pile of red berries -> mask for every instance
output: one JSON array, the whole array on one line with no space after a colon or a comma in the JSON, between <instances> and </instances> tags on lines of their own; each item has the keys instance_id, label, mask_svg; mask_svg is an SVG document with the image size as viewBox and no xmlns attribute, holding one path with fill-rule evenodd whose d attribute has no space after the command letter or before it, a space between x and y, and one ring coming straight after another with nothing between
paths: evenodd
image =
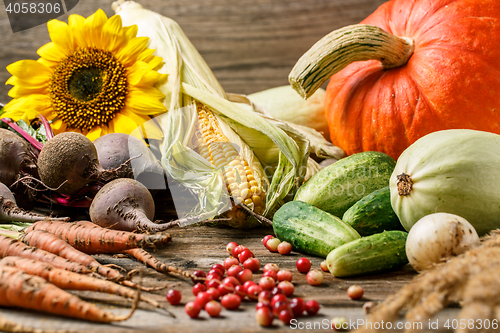
<instances>
[{"instance_id":1,"label":"pile of red berries","mask_svg":"<svg viewBox=\"0 0 500 333\"><path fill-rule=\"evenodd\" d=\"M258 282L253 281L253 274L259 271L261 267L261 263L248 248L231 241L226 247L229 257L221 264L214 264L207 273L200 271L196 271L192 273L193 286L192 291L196 299L185 304L185 312L192 318L197 318L203 309L212 317L218 317L223 307L228 310L235 310L239 308L242 301L246 299L256 301L256 320L262 326L270 326L275 318L279 318L284 324L289 324L292 319L305 314L315 315L321 307L317 301L311 300L306 302L301 298L297 297L289 299L294 293L293 274L288 270L279 268L276 264L268 263L263 268L263 274ZM297 261L297 269L304 273L309 272L307 278L308 282L313 285L321 283L323 276L320 271L309 271L312 263L306 258L302 258ZM181 300L181 293L176 290L170 290L167 294L167 299L171 305L179 304ZM279 243L290 245L290 251L284 251L282 245L280 253L285 254L291 252L291 244L284 242ZM267 236L263 242L276 239L272 236ZM314 272L321 273L320 277L316 276Z\"/></svg>"}]
</instances>

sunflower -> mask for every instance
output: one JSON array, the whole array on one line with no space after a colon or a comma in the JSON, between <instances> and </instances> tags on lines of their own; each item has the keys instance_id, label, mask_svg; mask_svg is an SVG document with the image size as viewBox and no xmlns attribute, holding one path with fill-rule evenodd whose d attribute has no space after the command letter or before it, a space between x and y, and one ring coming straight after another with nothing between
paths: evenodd
<instances>
[{"instance_id":1,"label":"sunflower","mask_svg":"<svg viewBox=\"0 0 500 333\"><path fill-rule=\"evenodd\" d=\"M163 82L167 76L156 71L162 66L162 59L153 55L154 51L147 47L149 41L148 37L136 37L137 26L122 27L121 16L115 15L108 19L102 9L87 18L77 15L69 16L68 24L57 20L52 20L47 23L51 42L41 47L37 52L40 57L37 61L33 60L21 60L6 67L11 76L6 83L14 86L9 92L9 96L13 98L5 107L6 113L2 116L13 120L26 119L33 119L40 113L52 122L52 127L55 133L70 131L80 132L92 140L105 134L114 132L129 133L156 115L167 111L161 100L165 97L154 85Z\"/></svg>"}]
</instances>

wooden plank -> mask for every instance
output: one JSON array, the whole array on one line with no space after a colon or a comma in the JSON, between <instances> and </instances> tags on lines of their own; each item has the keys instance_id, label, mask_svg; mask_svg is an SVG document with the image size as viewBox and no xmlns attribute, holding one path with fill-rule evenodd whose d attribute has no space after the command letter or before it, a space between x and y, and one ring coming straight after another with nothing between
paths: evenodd
<instances>
[{"instance_id":1,"label":"wooden plank","mask_svg":"<svg viewBox=\"0 0 500 333\"><path fill-rule=\"evenodd\" d=\"M319 39L334 29L351 24L358 23L376 9L385 0L212 0L208 1L188 0L175 0L169 1L150 0L142 1L143 5L177 21L211 67L224 88L230 92L247 94L276 86L287 84L288 74L298 58ZM45 24L22 32L12 33L5 9L0 11L0 32L2 44L0 51L0 82L5 82L10 75L5 68L8 64L24 59L37 59L36 50L50 40ZM112 0L82 0L71 12L87 17L101 7L108 16L113 15L111 8ZM10 98L6 95L11 86L0 85L0 101L7 102ZM58 18L67 22L67 14Z\"/></svg>"}]
</instances>

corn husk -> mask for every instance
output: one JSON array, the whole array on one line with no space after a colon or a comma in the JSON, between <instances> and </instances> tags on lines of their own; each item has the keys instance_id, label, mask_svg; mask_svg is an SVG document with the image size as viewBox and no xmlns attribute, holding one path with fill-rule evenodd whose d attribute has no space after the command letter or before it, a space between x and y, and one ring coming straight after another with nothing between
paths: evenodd
<instances>
[{"instance_id":1,"label":"corn husk","mask_svg":"<svg viewBox=\"0 0 500 333\"><path fill-rule=\"evenodd\" d=\"M240 151L240 153L254 170L263 174L261 181L267 193L266 206L263 215L270 216L283 201L302 181L306 173L306 168L309 152L309 141L298 132L285 124L275 120L270 121L253 112L249 112L228 100L226 94L201 56L176 22L155 12L147 10L134 1L119 1L113 3L113 9L122 19L124 25L138 25L138 36L150 37L149 48L156 50L155 55L163 58L165 64L158 72L168 74L168 81L158 87L166 96L164 103L169 111L153 120L161 127L164 136L161 148L162 155L161 162L169 177L194 193L197 199L195 205L188 210L176 208L179 217L199 216L202 220L220 215L231 208L231 201L226 189L221 170L213 168L209 162L197 153L193 140L197 126L197 102L213 112L226 136ZM229 224L236 227L248 227L256 224L250 217L246 223ZM192 218L189 223L198 221ZM172 194L175 203L176 194Z\"/></svg>"},{"instance_id":2,"label":"corn husk","mask_svg":"<svg viewBox=\"0 0 500 333\"><path fill-rule=\"evenodd\" d=\"M324 110L324 103L326 95L326 91L320 87L317 91L306 100L302 98L289 84L284 86L280 86L249 94L247 97L252 103L263 109L266 115L291 123L311 128L322 134L326 140L330 140L329 129Z\"/></svg>"}]
</instances>

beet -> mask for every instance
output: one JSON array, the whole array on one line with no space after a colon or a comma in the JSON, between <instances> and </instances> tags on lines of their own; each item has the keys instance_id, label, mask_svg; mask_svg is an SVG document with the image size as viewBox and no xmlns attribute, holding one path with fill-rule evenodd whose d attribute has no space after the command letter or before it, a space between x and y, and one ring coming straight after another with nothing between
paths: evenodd
<instances>
[{"instance_id":1,"label":"beet","mask_svg":"<svg viewBox=\"0 0 500 333\"><path fill-rule=\"evenodd\" d=\"M69 218L54 218L48 217L44 215L32 213L26 211L22 209L17 206L16 201L13 194L5 184L0 183L0 221L4 222L7 221L30 222L34 222L48 219L60 221L69 221Z\"/></svg>"},{"instance_id":2,"label":"beet","mask_svg":"<svg viewBox=\"0 0 500 333\"><path fill-rule=\"evenodd\" d=\"M47 186L54 189L58 193L70 195L75 193L83 188L88 184L94 181L101 180L105 182L110 179L117 177L112 175L114 171L106 171L99 163L96 148L88 138L82 134L74 132L62 132L47 142L43 147L38 158L38 169L41 181Z\"/></svg>"},{"instance_id":3,"label":"beet","mask_svg":"<svg viewBox=\"0 0 500 333\"><path fill-rule=\"evenodd\" d=\"M0 182L8 186L12 185L17 180L25 176L37 177L38 175L37 170L36 157L35 153L27 141L13 132L2 128L0 128Z\"/></svg>"},{"instance_id":4,"label":"beet","mask_svg":"<svg viewBox=\"0 0 500 333\"><path fill-rule=\"evenodd\" d=\"M120 178L109 182L101 188L94 198L89 210L91 221L99 226L107 228L128 231L140 231L157 232L165 230L171 227L153 222L155 210L154 200L148 189L141 183L133 179L127 178Z\"/></svg>"},{"instance_id":5,"label":"beet","mask_svg":"<svg viewBox=\"0 0 500 333\"><path fill-rule=\"evenodd\" d=\"M149 189L166 189L164 171L160 163L145 143L141 140L131 135L120 133L111 133L98 138L93 142L96 148L100 165L105 169L120 169L119 174L119 178L132 178L140 182ZM127 165L123 169L122 165Z\"/></svg>"}]
</instances>

